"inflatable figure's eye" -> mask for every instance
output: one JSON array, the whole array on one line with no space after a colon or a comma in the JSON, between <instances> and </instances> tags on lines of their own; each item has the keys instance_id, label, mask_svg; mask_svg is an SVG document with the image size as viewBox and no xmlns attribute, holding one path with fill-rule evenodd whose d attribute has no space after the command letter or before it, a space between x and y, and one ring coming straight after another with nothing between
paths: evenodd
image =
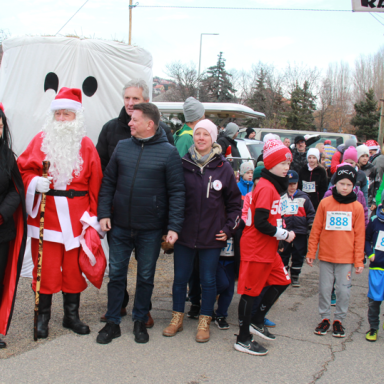
<instances>
[{"instance_id":1,"label":"inflatable figure's eye","mask_svg":"<svg viewBox=\"0 0 384 384\"><path fill-rule=\"evenodd\" d=\"M92 76L88 76L84 81L82 87L83 92L86 96L90 97L94 95L96 91L98 86L96 78Z\"/></svg>"},{"instance_id":2,"label":"inflatable figure's eye","mask_svg":"<svg viewBox=\"0 0 384 384\"><path fill-rule=\"evenodd\" d=\"M58 76L53 72L51 72L46 75L46 76L44 84L44 89L45 93L48 89L52 89L57 93L59 85L59 81Z\"/></svg>"}]
</instances>

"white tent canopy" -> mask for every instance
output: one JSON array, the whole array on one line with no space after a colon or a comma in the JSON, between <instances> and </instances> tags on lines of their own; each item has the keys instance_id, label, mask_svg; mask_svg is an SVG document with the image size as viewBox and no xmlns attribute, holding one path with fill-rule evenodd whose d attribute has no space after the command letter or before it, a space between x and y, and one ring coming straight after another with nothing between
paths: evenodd
<instances>
[{"instance_id":1,"label":"white tent canopy","mask_svg":"<svg viewBox=\"0 0 384 384\"><path fill-rule=\"evenodd\" d=\"M52 89L45 90L45 86L47 75L58 79L58 89L63 87L80 88L83 92L83 102L87 127L87 134L95 144L102 127L108 120L117 117L123 105L122 90L124 84L134 78L141 78L147 81L150 91L152 87L152 55L142 48L128 46L119 42L61 37L23 37L6 39L3 43L4 52L0 70L0 100L4 105L5 110L9 123L14 143L13 148L17 155L21 154L31 140L41 129L51 102L56 95L56 91ZM84 92L83 83L89 76L97 80L97 90L93 95L87 96ZM91 79L94 88L95 80Z\"/></svg>"},{"instance_id":2,"label":"white tent canopy","mask_svg":"<svg viewBox=\"0 0 384 384\"><path fill-rule=\"evenodd\" d=\"M118 116L123 105L122 89L124 84L134 78L143 78L152 90L152 55L143 49L115 42L98 40L57 37L19 37L5 40L3 44L4 53L0 69L0 100L3 104L12 134L14 151L18 156L23 152L31 140L41 129L51 102L55 97L57 91L63 87L77 88L82 89L83 103L87 128L87 135L96 143L102 127L107 121ZM30 248L30 240L28 242L21 276L32 277L32 264ZM108 244L103 240L103 246L108 256Z\"/></svg>"}]
</instances>

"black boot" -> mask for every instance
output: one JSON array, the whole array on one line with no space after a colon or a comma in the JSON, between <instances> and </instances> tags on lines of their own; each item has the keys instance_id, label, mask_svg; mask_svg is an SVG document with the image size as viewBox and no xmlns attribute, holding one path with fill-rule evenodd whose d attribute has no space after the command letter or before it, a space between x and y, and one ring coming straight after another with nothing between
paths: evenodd
<instances>
[{"instance_id":1,"label":"black boot","mask_svg":"<svg viewBox=\"0 0 384 384\"><path fill-rule=\"evenodd\" d=\"M5 342L0 339L0 350L2 348L6 348L6 346L7 346Z\"/></svg>"},{"instance_id":2,"label":"black boot","mask_svg":"<svg viewBox=\"0 0 384 384\"><path fill-rule=\"evenodd\" d=\"M73 293L63 293L64 313L63 323L63 327L68 328L74 331L75 333L84 335L90 333L90 328L79 319L79 311L80 297L80 293L73 294Z\"/></svg>"},{"instance_id":3,"label":"black boot","mask_svg":"<svg viewBox=\"0 0 384 384\"><path fill-rule=\"evenodd\" d=\"M51 315L52 294L41 294L40 292L39 299L39 306L37 326L37 337L40 338L47 338L48 336L48 329L49 331L48 325Z\"/></svg>"}]
</instances>

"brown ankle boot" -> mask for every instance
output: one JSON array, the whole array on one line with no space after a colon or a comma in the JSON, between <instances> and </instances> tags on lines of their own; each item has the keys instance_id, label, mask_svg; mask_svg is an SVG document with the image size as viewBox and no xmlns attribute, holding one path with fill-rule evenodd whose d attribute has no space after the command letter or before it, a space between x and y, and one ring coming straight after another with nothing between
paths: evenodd
<instances>
[{"instance_id":1,"label":"brown ankle boot","mask_svg":"<svg viewBox=\"0 0 384 384\"><path fill-rule=\"evenodd\" d=\"M210 325L212 318L213 317L201 315L199 317L199 323L197 329L196 341L201 343L209 341L210 337Z\"/></svg>"},{"instance_id":2,"label":"brown ankle boot","mask_svg":"<svg viewBox=\"0 0 384 384\"><path fill-rule=\"evenodd\" d=\"M181 332L183 329L183 323L184 313L172 311L172 319L169 326L163 330L163 335L169 337L175 336L177 332Z\"/></svg>"}]
</instances>

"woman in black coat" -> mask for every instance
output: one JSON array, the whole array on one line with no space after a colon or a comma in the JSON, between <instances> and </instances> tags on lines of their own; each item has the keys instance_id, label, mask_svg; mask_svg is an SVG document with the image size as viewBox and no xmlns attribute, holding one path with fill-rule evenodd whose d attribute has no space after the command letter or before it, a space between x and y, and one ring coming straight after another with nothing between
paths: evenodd
<instances>
[{"instance_id":1,"label":"woman in black coat","mask_svg":"<svg viewBox=\"0 0 384 384\"><path fill-rule=\"evenodd\" d=\"M320 154L319 150L315 148L310 148L307 153L307 158L308 164L302 167L299 173L299 181L298 188L304 192L307 193L315 209L316 210L326 191L328 187L328 179L327 174L325 170L319 163L320 158Z\"/></svg>"},{"instance_id":2,"label":"woman in black coat","mask_svg":"<svg viewBox=\"0 0 384 384\"><path fill-rule=\"evenodd\" d=\"M6 334L10 325L16 294L16 289L21 269L25 247L26 237L26 214L24 196L24 189L22 181L17 165L16 160L11 148L11 138L2 104L0 102L0 334ZM0 339L0 348L5 348L7 344Z\"/></svg>"}]
</instances>

